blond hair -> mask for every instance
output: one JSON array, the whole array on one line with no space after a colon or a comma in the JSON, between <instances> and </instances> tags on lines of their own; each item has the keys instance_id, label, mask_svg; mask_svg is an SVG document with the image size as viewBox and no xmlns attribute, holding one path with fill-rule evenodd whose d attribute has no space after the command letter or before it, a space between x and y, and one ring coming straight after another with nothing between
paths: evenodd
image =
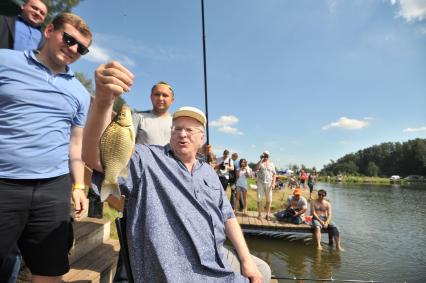
<instances>
[{"instance_id":1,"label":"blond hair","mask_svg":"<svg viewBox=\"0 0 426 283\"><path fill-rule=\"evenodd\" d=\"M84 36L90 38L90 44L92 41L92 34L88 26L84 20L80 17L74 14L67 12L63 12L61 13L60 13L53 19L51 23L54 27L55 31L56 30L63 28L65 24L69 24L75 28Z\"/></svg>"}]
</instances>

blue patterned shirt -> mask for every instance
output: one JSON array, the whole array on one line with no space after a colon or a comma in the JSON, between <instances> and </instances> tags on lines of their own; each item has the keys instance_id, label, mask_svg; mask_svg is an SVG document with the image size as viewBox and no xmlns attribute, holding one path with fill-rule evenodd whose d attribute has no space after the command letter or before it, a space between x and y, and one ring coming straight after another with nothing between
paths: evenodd
<instances>
[{"instance_id":1,"label":"blue patterned shirt","mask_svg":"<svg viewBox=\"0 0 426 283\"><path fill-rule=\"evenodd\" d=\"M133 276L136 282L249 282L243 276L232 271L223 253L223 244L226 238L224 223L235 216L217 175L210 165L198 159L190 173L183 163L175 157L169 145L164 146L142 145L138 144L128 166L128 178L119 180L121 192L127 196L126 214L127 218L127 239ZM102 179L101 174L96 173L94 177L94 190Z\"/></svg>"}]
</instances>

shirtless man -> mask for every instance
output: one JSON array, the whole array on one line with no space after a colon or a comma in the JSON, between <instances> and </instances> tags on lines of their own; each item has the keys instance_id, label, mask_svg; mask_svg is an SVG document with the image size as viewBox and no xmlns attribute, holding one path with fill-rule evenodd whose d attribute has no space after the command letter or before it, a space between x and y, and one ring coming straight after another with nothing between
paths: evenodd
<instances>
[{"instance_id":1,"label":"shirtless man","mask_svg":"<svg viewBox=\"0 0 426 283\"><path fill-rule=\"evenodd\" d=\"M332 236L336 244L336 249L341 251L345 251L341 246L340 242L340 238L339 231L336 225L331 222L332 218L332 208L330 203L325 199L326 191L322 189L318 191L318 200L312 200L311 204L311 208L313 219L312 226L314 230L314 234L316 242L316 246L318 250L322 250L321 241L321 228L328 228L328 232L330 237Z\"/></svg>"}]
</instances>

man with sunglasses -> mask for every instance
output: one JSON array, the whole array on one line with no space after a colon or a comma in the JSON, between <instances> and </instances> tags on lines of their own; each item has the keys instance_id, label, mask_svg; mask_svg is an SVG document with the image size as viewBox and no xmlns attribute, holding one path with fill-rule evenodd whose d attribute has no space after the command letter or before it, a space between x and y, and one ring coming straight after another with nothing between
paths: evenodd
<instances>
[{"instance_id":1,"label":"man with sunglasses","mask_svg":"<svg viewBox=\"0 0 426 283\"><path fill-rule=\"evenodd\" d=\"M336 246L337 250L343 251L340 241L340 234L337 226L332 223L332 208L330 202L326 198L326 191L322 189L318 191L318 199L311 202L311 210L313 218L312 225L314 232L316 246L318 250L322 250L321 241L321 228L328 229L329 239L334 239ZM330 243L334 242L330 240Z\"/></svg>"},{"instance_id":2,"label":"man with sunglasses","mask_svg":"<svg viewBox=\"0 0 426 283\"><path fill-rule=\"evenodd\" d=\"M209 164L202 159L197 158L198 151L204 143L204 134L207 120L203 112L193 107L182 107L173 114L170 143L165 146L137 145L128 166L128 179L119 178L120 188L127 198L127 237L131 270L135 282L248 282L248 277L254 282L262 282L262 277L256 266L255 261L250 255L241 230L217 175ZM83 157L89 167L94 169L94 187L98 188L102 181L99 141L111 118L111 110L115 97L130 89L133 82L133 75L119 63L112 62L97 68L96 75L97 89L85 130L83 149ZM227 261L223 246L226 236L231 241L235 248L241 263L241 274L233 271ZM269 273L264 280L270 280L270 268Z\"/></svg>"},{"instance_id":3,"label":"man with sunglasses","mask_svg":"<svg viewBox=\"0 0 426 283\"><path fill-rule=\"evenodd\" d=\"M0 266L12 246L17 242L23 257L32 274L32 282L61 282L61 276L69 271L68 253L73 241L72 222L69 215L71 197L74 204L76 218L82 217L87 209L87 201L84 190L84 164L81 157L83 131L89 106L90 96L84 87L75 77L69 66L87 52L93 37L86 23L79 17L70 13L61 13L44 30L45 42L39 51L19 51L4 49L0 50L0 237Z\"/></svg>"},{"instance_id":4,"label":"man with sunglasses","mask_svg":"<svg viewBox=\"0 0 426 283\"><path fill-rule=\"evenodd\" d=\"M46 4L43 0L27 0L21 7L22 12L19 15L15 16L0 15L0 49L4 48L18 50L28 50L36 49L42 41L43 37L41 26L45 20L48 12L48 8Z\"/></svg>"}]
</instances>

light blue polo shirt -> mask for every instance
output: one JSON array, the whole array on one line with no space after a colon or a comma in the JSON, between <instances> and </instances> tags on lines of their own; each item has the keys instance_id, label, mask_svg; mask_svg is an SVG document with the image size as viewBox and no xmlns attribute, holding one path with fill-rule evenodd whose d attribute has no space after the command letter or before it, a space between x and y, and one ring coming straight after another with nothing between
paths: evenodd
<instances>
[{"instance_id":1,"label":"light blue polo shirt","mask_svg":"<svg viewBox=\"0 0 426 283\"><path fill-rule=\"evenodd\" d=\"M77 80L72 71L68 68L66 73L60 73L55 75L36 58L33 51L20 51L1 49L0 54L0 178L21 179L37 179L54 177L69 173L69 146L71 126L84 127L86 120L90 99L90 95L81 83Z\"/></svg>"},{"instance_id":2,"label":"light blue polo shirt","mask_svg":"<svg viewBox=\"0 0 426 283\"><path fill-rule=\"evenodd\" d=\"M39 27L33 27L24 21L24 19L20 16L18 16L15 25L15 30L14 43L13 50L28 50L37 49L39 45L42 38L42 34Z\"/></svg>"}]
</instances>

